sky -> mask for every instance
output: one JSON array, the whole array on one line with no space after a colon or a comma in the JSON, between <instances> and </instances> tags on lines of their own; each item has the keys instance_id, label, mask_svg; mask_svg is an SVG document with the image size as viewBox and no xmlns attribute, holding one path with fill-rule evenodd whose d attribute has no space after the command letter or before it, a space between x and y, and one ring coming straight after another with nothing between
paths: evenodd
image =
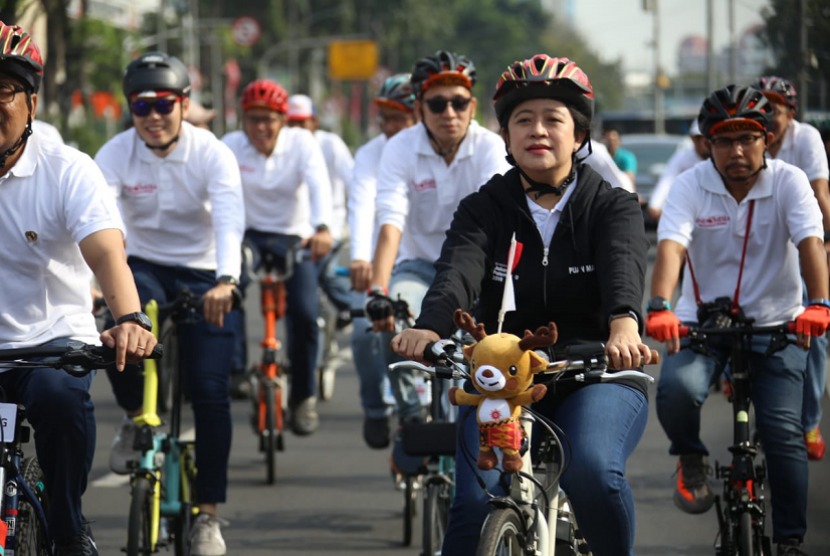
<instances>
[{"instance_id":1,"label":"sky","mask_svg":"<svg viewBox=\"0 0 830 556\"><path fill-rule=\"evenodd\" d=\"M576 26L595 51L607 62L621 57L625 71L637 70L652 71L654 62L652 45L654 20L652 13L642 10L643 0L569 0L573 3ZM706 37L706 0L659 0L661 31L661 59L664 72L673 76L677 69L677 53L680 42L688 35L697 34ZM735 29L737 38L749 26L763 22L759 11L770 3L766 0L733 0L735 4ZM713 0L714 10L714 43L715 53L729 44L728 0Z\"/></svg>"}]
</instances>

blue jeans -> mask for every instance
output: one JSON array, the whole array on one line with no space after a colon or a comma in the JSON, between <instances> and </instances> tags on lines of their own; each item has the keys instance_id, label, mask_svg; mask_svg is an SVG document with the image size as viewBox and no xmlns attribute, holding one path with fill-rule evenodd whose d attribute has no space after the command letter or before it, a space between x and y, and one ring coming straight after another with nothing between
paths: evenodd
<instances>
[{"instance_id":1,"label":"blue jeans","mask_svg":"<svg viewBox=\"0 0 830 556\"><path fill-rule=\"evenodd\" d=\"M555 409L535 406L561 428L570 440L573 452L565 456L571 458L571 463L561 480L562 486L570 498L579 526L595 556L618 556L623 553L632 555L635 533L635 513L632 495L624 475L626 462L644 432L648 415L648 402L642 392L617 384L598 384L583 388L570 395ZM497 496L506 494L499 484L499 471L475 471L462 455L461 436L475 461L479 450L479 434L474 407L466 406L461 408L458 421L465 426L458 434L456 473L456 496L450 511L450 517L442 552L456 556L475 555L483 523L491 508L486 503L489 498L476 481L476 473L485 481L488 491Z\"/></svg>"},{"instance_id":2,"label":"blue jeans","mask_svg":"<svg viewBox=\"0 0 830 556\"><path fill-rule=\"evenodd\" d=\"M384 393L391 353L387 345L382 344L381 335L373 332L371 328L371 322L365 318L354 318L353 323L353 331L351 342L354 362L360 382L360 399L366 417L373 419L379 419L388 416L391 410L384 401ZM352 292L352 306L356 308L363 308L366 297L366 293Z\"/></svg>"},{"instance_id":3,"label":"blue jeans","mask_svg":"<svg viewBox=\"0 0 830 556\"><path fill-rule=\"evenodd\" d=\"M195 485L199 503L220 503L226 501L228 460L231 446L232 426L228 388L239 316L239 312L234 310L224 316L224 323L222 329L201 319L194 323L182 323L177 326L180 360L180 372L184 373L185 385L193 406L196 433L195 448L199 470ZM158 265L136 257L129 257L128 263L133 273L142 305L152 299L161 304L173 301L181 287L188 287L195 295L203 295L216 284L215 272L176 266ZM113 366L107 370L118 405L128 412L139 409L143 402L143 377L140 372L118 371Z\"/></svg>"},{"instance_id":4,"label":"blue jeans","mask_svg":"<svg viewBox=\"0 0 830 556\"><path fill-rule=\"evenodd\" d=\"M422 302L434 278L436 272L432 263L422 260L405 260L396 265L391 276L389 288L390 298L395 299L401 298L406 301L413 316L417 318L420 312ZM397 403L398 415L401 422L421 415L421 404L415 382L416 371L395 371L390 374L391 387ZM402 361L400 357L392 353L389 346L394 335L386 333L381 335L383 344L390 357L389 362Z\"/></svg>"},{"instance_id":5,"label":"blue jeans","mask_svg":"<svg viewBox=\"0 0 830 556\"><path fill-rule=\"evenodd\" d=\"M319 302L317 290L318 282L317 267L309 258L293 265L293 274L286 283L286 324L288 355L291 365L291 388L289 396L289 404L293 406L310 397L315 396L316 386L316 370L320 340L320 332L317 320L319 312ZM285 255L290 247L302 238L295 236L249 230L245 234L245 238L260 255L268 251L275 257L276 270L285 270Z\"/></svg>"},{"instance_id":6,"label":"blue jeans","mask_svg":"<svg viewBox=\"0 0 830 556\"><path fill-rule=\"evenodd\" d=\"M81 498L87 487L88 476L91 470L96 442L96 425L93 405L89 393L94 373L82 378L73 377L61 370L49 368L15 369L0 373L0 387L9 398L4 401L20 403L25 406L28 420L34 430L35 451L44 475L46 491L51 502L47 517L50 533L54 540L70 539L81 530L82 524ZM42 346L67 346L68 338L51 340Z\"/></svg>"},{"instance_id":7,"label":"blue jeans","mask_svg":"<svg viewBox=\"0 0 830 556\"><path fill-rule=\"evenodd\" d=\"M811 338L811 346L808 354L803 393L802 424L805 431L809 431L818 427L822 416L821 401L825 391L826 373L826 365L828 342L827 335ZM805 284L803 282L803 303L805 307L809 301Z\"/></svg>"},{"instance_id":8,"label":"blue jeans","mask_svg":"<svg viewBox=\"0 0 830 556\"><path fill-rule=\"evenodd\" d=\"M764 354L770 342L769 334L752 337L748 362L753 374L751 395L756 418L756 424L766 457L773 512L773 539L776 543L791 537L803 538L806 531L808 468L801 421L803 389L807 353L792 344L769 357ZM671 443L669 452L673 455L709 454L700 437L700 420L701 408L707 396L712 379L722 372L731 352L727 341L717 342L710 340L711 357L695 353L690 349L682 349L679 353L665 358L658 385L657 404L657 415ZM686 340L681 343L682 348L690 343Z\"/></svg>"}]
</instances>

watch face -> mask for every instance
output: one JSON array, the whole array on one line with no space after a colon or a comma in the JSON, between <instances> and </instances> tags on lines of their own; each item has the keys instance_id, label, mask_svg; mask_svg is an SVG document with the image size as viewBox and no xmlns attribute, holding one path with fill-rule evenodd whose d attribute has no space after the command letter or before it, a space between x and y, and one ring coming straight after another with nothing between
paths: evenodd
<instances>
[{"instance_id":1,"label":"watch face","mask_svg":"<svg viewBox=\"0 0 830 556\"><path fill-rule=\"evenodd\" d=\"M649 302L649 308L648 306L649 311L660 311L668 309L668 304L666 299L660 298L652 298Z\"/></svg>"}]
</instances>

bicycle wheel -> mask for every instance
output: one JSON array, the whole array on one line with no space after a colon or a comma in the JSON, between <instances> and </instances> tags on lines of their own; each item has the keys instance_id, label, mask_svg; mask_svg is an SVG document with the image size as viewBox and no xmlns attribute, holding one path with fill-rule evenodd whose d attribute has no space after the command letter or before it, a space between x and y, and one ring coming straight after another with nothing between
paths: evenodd
<instances>
[{"instance_id":1,"label":"bicycle wheel","mask_svg":"<svg viewBox=\"0 0 830 556\"><path fill-rule=\"evenodd\" d=\"M336 317L331 310L326 310L326 318L322 317L318 318L320 348L319 352L317 374L319 395L321 400L328 401L333 397L336 377L335 358L338 351L338 345L335 337Z\"/></svg>"},{"instance_id":2,"label":"bicycle wheel","mask_svg":"<svg viewBox=\"0 0 830 556\"><path fill-rule=\"evenodd\" d=\"M267 484L274 484L276 476L276 462L277 440L278 431L276 421L276 393L274 384L269 381L264 384L263 391L265 406L265 428L262 432L263 438L263 446L266 456Z\"/></svg>"},{"instance_id":3,"label":"bicycle wheel","mask_svg":"<svg viewBox=\"0 0 830 556\"><path fill-rule=\"evenodd\" d=\"M480 556L518 556L524 554L522 539L525 535L520 517L514 510L502 508L495 510L488 515L482 527L482 533L476 554Z\"/></svg>"},{"instance_id":4,"label":"bicycle wheel","mask_svg":"<svg viewBox=\"0 0 830 556\"><path fill-rule=\"evenodd\" d=\"M752 524L752 516L748 510L744 510L740 515L739 523L740 553L741 556L756 556L754 549L754 532Z\"/></svg>"},{"instance_id":5,"label":"bicycle wheel","mask_svg":"<svg viewBox=\"0 0 830 556\"><path fill-rule=\"evenodd\" d=\"M423 517L423 556L438 556L441 552L449 517L449 511L452 501L450 494L450 486L446 482L428 484Z\"/></svg>"},{"instance_id":6,"label":"bicycle wheel","mask_svg":"<svg viewBox=\"0 0 830 556\"><path fill-rule=\"evenodd\" d=\"M127 556L150 556L154 551L151 538L152 520L153 486L148 478L140 477L135 480L132 490L132 498L129 517L127 547Z\"/></svg>"},{"instance_id":7,"label":"bicycle wheel","mask_svg":"<svg viewBox=\"0 0 830 556\"><path fill-rule=\"evenodd\" d=\"M190 556L190 548L189 535L192 523L194 491L195 463L193 460L193 451L192 446L188 446L182 453L180 498L181 502L181 510L179 516L175 520L173 528L173 535L175 556Z\"/></svg>"},{"instance_id":8,"label":"bicycle wheel","mask_svg":"<svg viewBox=\"0 0 830 556\"><path fill-rule=\"evenodd\" d=\"M21 556L45 556L50 553L48 542L44 525L39 518L38 513L34 506L26 497L21 495L19 499L19 516L17 528L17 547L15 554ZM24 459L21 465L21 475L40 505L45 515L49 507L48 495L45 491L43 473L37 459L33 456Z\"/></svg>"},{"instance_id":9,"label":"bicycle wheel","mask_svg":"<svg viewBox=\"0 0 830 556\"><path fill-rule=\"evenodd\" d=\"M404 490L403 527L403 546L411 546L412 538L414 517L416 513L416 494L414 486L415 484L415 477L411 476L407 476L404 481L405 486Z\"/></svg>"}]
</instances>

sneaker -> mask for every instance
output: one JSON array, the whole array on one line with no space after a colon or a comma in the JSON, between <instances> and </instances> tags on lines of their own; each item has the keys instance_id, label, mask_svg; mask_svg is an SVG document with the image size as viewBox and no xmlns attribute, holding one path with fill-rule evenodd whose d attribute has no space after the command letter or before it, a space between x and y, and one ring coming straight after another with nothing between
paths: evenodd
<instances>
[{"instance_id":1,"label":"sneaker","mask_svg":"<svg viewBox=\"0 0 830 556\"><path fill-rule=\"evenodd\" d=\"M110 455L110 469L117 474L129 474L130 470L130 462L136 462L140 461L141 453L133 448L136 435L139 429L138 425L129 417L125 415L123 419L119 430L114 439Z\"/></svg>"},{"instance_id":2,"label":"sneaker","mask_svg":"<svg viewBox=\"0 0 830 556\"><path fill-rule=\"evenodd\" d=\"M673 497L675 505L684 512L691 514L697 514L704 513L710 509L714 502L714 495L708 485L707 480L707 475L711 474L711 468L708 464L708 459L701 454L680 455L677 467L677 485Z\"/></svg>"},{"instance_id":3,"label":"sneaker","mask_svg":"<svg viewBox=\"0 0 830 556\"><path fill-rule=\"evenodd\" d=\"M226 552L226 545L221 533L221 525L227 525L227 522L213 515L203 513L198 515L192 526L189 537L190 543L190 552L192 556L225 556Z\"/></svg>"},{"instance_id":4,"label":"sneaker","mask_svg":"<svg viewBox=\"0 0 830 556\"><path fill-rule=\"evenodd\" d=\"M802 543L797 539L789 539L777 545L777 556L807 556L807 554L799 548Z\"/></svg>"},{"instance_id":5,"label":"sneaker","mask_svg":"<svg viewBox=\"0 0 830 556\"><path fill-rule=\"evenodd\" d=\"M316 398L312 396L291 407L291 428L295 435L302 436L306 436L315 432L319 426L319 416L316 410Z\"/></svg>"},{"instance_id":6,"label":"sneaker","mask_svg":"<svg viewBox=\"0 0 830 556\"><path fill-rule=\"evenodd\" d=\"M55 542L55 556L98 556L99 554L96 544L89 533L88 525L73 537L69 539L59 540Z\"/></svg>"},{"instance_id":7,"label":"sneaker","mask_svg":"<svg viewBox=\"0 0 830 556\"><path fill-rule=\"evenodd\" d=\"M388 447L390 443L390 431L389 420L387 417L379 418L373 418L365 417L363 427L363 436L366 443L370 448L377 449L382 449Z\"/></svg>"},{"instance_id":8,"label":"sneaker","mask_svg":"<svg viewBox=\"0 0 830 556\"><path fill-rule=\"evenodd\" d=\"M822 460L826 451L826 445L818 427L805 433L804 435L808 458L810 460Z\"/></svg>"}]
</instances>

